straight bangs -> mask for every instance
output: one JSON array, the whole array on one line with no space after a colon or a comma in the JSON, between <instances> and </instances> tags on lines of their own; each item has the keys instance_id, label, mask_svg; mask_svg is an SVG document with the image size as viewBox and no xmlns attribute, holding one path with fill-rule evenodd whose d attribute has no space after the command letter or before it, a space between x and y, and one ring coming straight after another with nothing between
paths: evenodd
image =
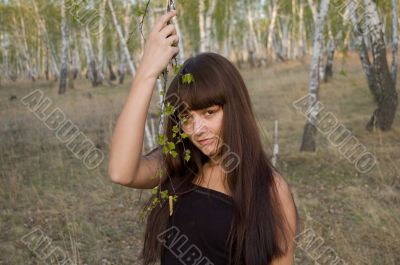
<instances>
[{"instance_id":1,"label":"straight bangs","mask_svg":"<svg viewBox=\"0 0 400 265\"><path fill-rule=\"evenodd\" d=\"M167 99L172 98L172 102L168 100L175 108L176 112L175 114L184 113L190 110L198 110L207 108L213 105L218 105L223 106L226 102L226 89L222 79L213 68L210 64L213 62L208 62L205 60L200 60L194 64L191 62L195 59L189 59L182 67L179 73L172 81L167 94ZM191 83L183 82L182 77L187 74L189 74L193 77Z\"/></svg>"}]
</instances>

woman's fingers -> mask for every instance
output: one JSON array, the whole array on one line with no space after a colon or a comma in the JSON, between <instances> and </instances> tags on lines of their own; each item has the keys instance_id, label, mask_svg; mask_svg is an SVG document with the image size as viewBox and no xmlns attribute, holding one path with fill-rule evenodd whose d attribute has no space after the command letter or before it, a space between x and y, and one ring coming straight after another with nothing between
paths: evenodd
<instances>
[{"instance_id":1,"label":"woman's fingers","mask_svg":"<svg viewBox=\"0 0 400 265\"><path fill-rule=\"evenodd\" d=\"M176 14L176 9L165 14L159 18L154 28L157 32L161 31L170 19L171 20Z\"/></svg>"},{"instance_id":2,"label":"woman's fingers","mask_svg":"<svg viewBox=\"0 0 400 265\"><path fill-rule=\"evenodd\" d=\"M171 46L170 49L171 52L173 57L177 54L179 53L179 49L180 48L176 47Z\"/></svg>"},{"instance_id":3,"label":"woman's fingers","mask_svg":"<svg viewBox=\"0 0 400 265\"><path fill-rule=\"evenodd\" d=\"M174 43L177 44L179 43L179 39L178 35L172 35L166 39L167 42L169 46L173 46Z\"/></svg>"},{"instance_id":4,"label":"woman's fingers","mask_svg":"<svg viewBox=\"0 0 400 265\"><path fill-rule=\"evenodd\" d=\"M166 38L171 35L176 34L176 29L174 25L173 24L169 24L160 31L161 37L162 38Z\"/></svg>"}]
</instances>

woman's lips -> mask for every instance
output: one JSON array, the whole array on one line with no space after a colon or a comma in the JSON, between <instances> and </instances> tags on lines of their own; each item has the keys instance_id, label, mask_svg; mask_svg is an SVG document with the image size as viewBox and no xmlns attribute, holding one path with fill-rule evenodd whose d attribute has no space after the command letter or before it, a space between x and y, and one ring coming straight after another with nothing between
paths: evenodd
<instances>
[{"instance_id":1,"label":"woman's lips","mask_svg":"<svg viewBox=\"0 0 400 265\"><path fill-rule=\"evenodd\" d=\"M202 145L202 146L210 144L213 140L211 139L206 139L199 141L200 145Z\"/></svg>"}]
</instances>

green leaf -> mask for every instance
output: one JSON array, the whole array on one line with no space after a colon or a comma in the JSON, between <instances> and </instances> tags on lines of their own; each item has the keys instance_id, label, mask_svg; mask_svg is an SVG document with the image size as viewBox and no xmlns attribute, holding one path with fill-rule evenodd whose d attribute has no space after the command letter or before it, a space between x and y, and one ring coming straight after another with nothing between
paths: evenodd
<instances>
[{"instance_id":1,"label":"green leaf","mask_svg":"<svg viewBox=\"0 0 400 265\"><path fill-rule=\"evenodd\" d=\"M168 190L165 190L160 192L161 196L162 199L166 199L168 196Z\"/></svg>"},{"instance_id":2,"label":"green leaf","mask_svg":"<svg viewBox=\"0 0 400 265\"><path fill-rule=\"evenodd\" d=\"M188 73L182 76L182 83L185 84L191 84L194 80L193 76L191 75L193 74Z\"/></svg>"},{"instance_id":3,"label":"green leaf","mask_svg":"<svg viewBox=\"0 0 400 265\"><path fill-rule=\"evenodd\" d=\"M176 158L177 154L177 152L173 150L170 152L173 158Z\"/></svg>"},{"instance_id":4,"label":"green leaf","mask_svg":"<svg viewBox=\"0 0 400 265\"><path fill-rule=\"evenodd\" d=\"M169 150L174 150L175 148L175 144L172 142L168 142L168 146Z\"/></svg>"},{"instance_id":5,"label":"green leaf","mask_svg":"<svg viewBox=\"0 0 400 265\"><path fill-rule=\"evenodd\" d=\"M136 11L137 11L137 16L139 17L143 15L144 13L141 8L138 7Z\"/></svg>"},{"instance_id":6,"label":"green leaf","mask_svg":"<svg viewBox=\"0 0 400 265\"><path fill-rule=\"evenodd\" d=\"M171 102L167 102L165 109L165 115L172 115L175 111L174 105L173 107L170 103Z\"/></svg>"},{"instance_id":7,"label":"green leaf","mask_svg":"<svg viewBox=\"0 0 400 265\"><path fill-rule=\"evenodd\" d=\"M185 133L182 133L181 135L182 139L184 139L188 137L189 136Z\"/></svg>"},{"instance_id":8,"label":"green leaf","mask_svg":"<svg viewBox=\"0 0 400 265\"><path fill-rule=\"evenodd\" d=\"M158 142L160 145L164 145L166 141L166 138L164 134L159 134L159 137Z\"/></svg>"},{"instance_id":9,"label":"green leaf","mask_svg":"<svg viewBox=\"0 0 400 265\"><path fill-rule=\"evenodd\" d=\"M169 146L165 145L163 147L163 152L165 155L168 154L169 150L168 151L168 147Z\"/></svg>"},{"instance_id":10,"label":"green leaf","mask_svg":"<svg viewBox=\"0 0 400 265\"><path fill-rule=\"evenodd\" d=\"M177 125L174 125L172 129L173 132L175 133L179 132L179 129Z\"/></svg>"},{"instance_id":11,"label":"green leaf","mask_svg":"<svg viewBox=\"0 0 400 265\"><path fill-rule=\"evenodd\" d=\"M179 72L182 66L182 64L178 65L174 65L173 68L174 66L174 72L176 76Z\"/></svg>"},{"instance_id":12,"label":"green leaf","mask_svg":"<svg viewBox=\"0 0 400 265\"><path fill-rule=\"evenodd\" d=\"M186 151L185 149L185 154L184 159L186 162L189 161L191 156L190 155L191 153L189 149L187 149Z\"/></svg>"}]
</instances>

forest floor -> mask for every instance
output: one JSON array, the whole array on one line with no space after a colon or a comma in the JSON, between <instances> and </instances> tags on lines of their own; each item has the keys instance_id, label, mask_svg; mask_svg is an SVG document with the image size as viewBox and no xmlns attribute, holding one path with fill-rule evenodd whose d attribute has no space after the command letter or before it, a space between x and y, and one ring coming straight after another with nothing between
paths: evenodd
<instances>
[{"instance_id":1,"label":"forest floor","mask_svg":"<svg viewBox=\"0 0 400 265\"><path fill-rule=\"evenodd\" d=\"M139 210L149 195L149 190L143 192L113 184L107 174L108 150L114 124L129 92L130 80L126 80L124 85L111 87L107 86L92 88L86 80L75 82L75 88L62 96L57 96L57 83L44 81L7 83L0 88L0 254L0 265L43 264L49 260L27 243L27 235L38 235L38 231L47 237L50 247L57 247L77 264L140 264L138 258L142 247L144 224L138 221ZM316 153L299 152L305 121L304 116L292 106L293 102L306 95L308 87L308 60L280 63L267 68L243 69L242 73L249 90L261 129L266 150L272 151L274 121L279 120L279 156L278 167L291 185L301 220L302 229L316 238L311 243L322 244L320 248L307 246L306 234L299 238L299 246L296 251L296 264L328 264L328 259L339 258L349 264L393 265L400 264L400 106L391 131L369 133L365 127L375 107L358 58L354 54L346 57L336 56L333 79L321 86L320 99L324 106L377 158L378 164L368 173L360 173L322 133L318 133ZM35 89L40 89L51 101L50 111L59 107L70 120L104 152L105 156L99 167L90 170L62 143L56 138L55 134L25 106L19 100ZM10 95L15 95L18 99L10 100ZM157 105L155 96L152 109Z\"/></svg>"}]
</instances>

